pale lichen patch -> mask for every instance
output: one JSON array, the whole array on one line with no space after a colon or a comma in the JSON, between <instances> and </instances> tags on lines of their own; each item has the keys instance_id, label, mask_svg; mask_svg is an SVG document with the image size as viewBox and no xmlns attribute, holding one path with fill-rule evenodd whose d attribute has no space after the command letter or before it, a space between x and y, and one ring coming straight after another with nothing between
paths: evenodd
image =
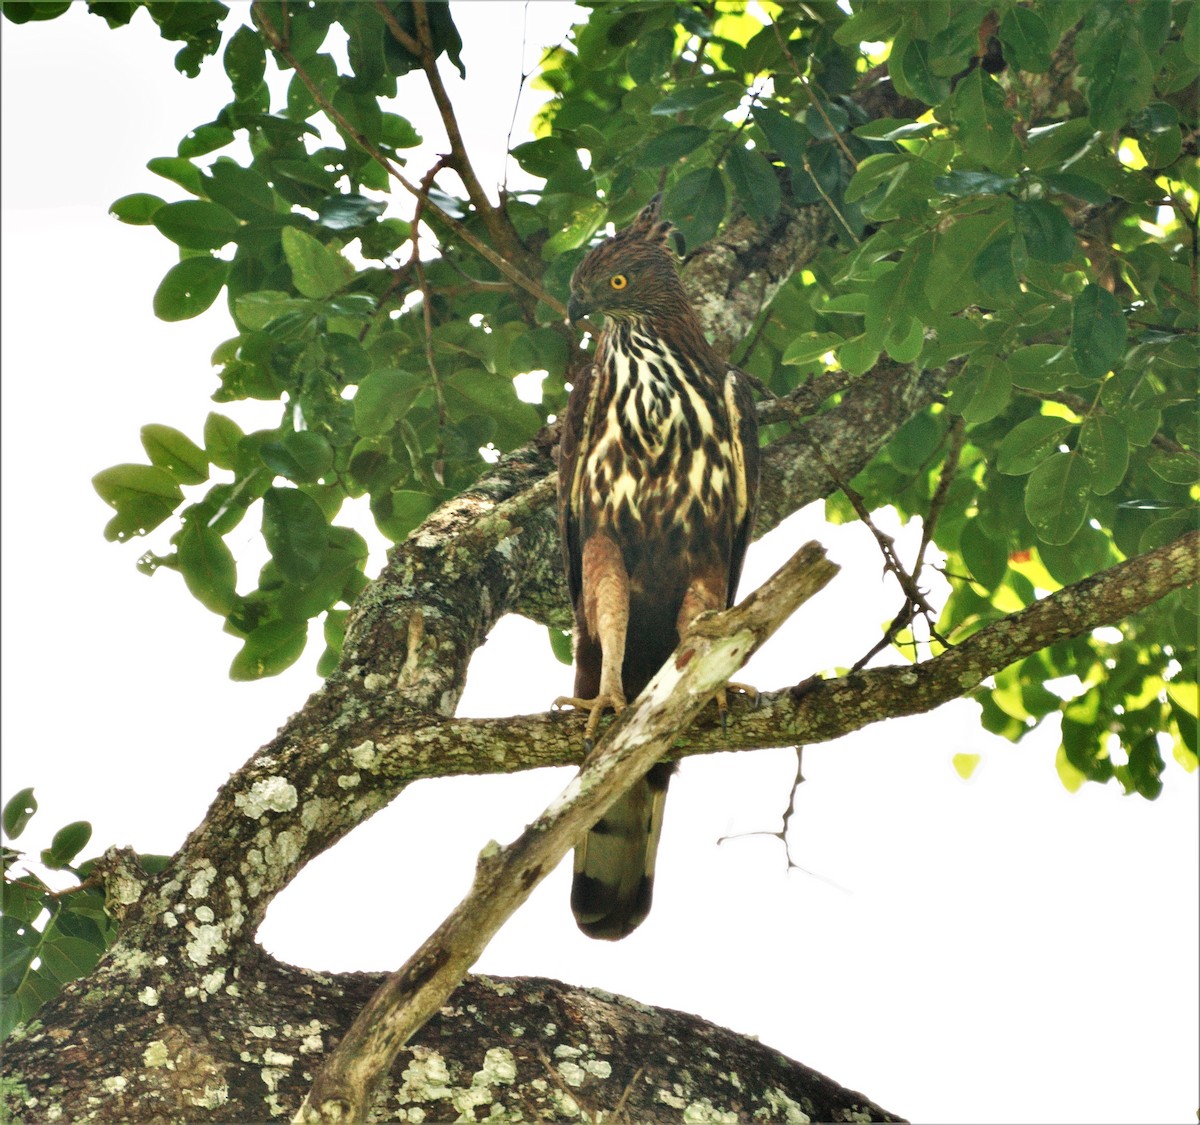
<instances>
[{"instance_id":1,"label":"pale lichen patch","mask_svg":"<svg viewBox=\"0 0 1200 1125\"><path fill-rule=\"evenodd\" d=\"M361 779L361 775L356 773L345 775L338 775L337 780L338 786L343 789L349 789L357 787L360 783Z\"/></svg>"},{"instance_id":2,"label":"pale lichen patch","mask_svg":"<svg viewBox=\"0 0 1200 1125\"><path fill-rule=\"evenodd\" d=\"M165 1067L169 1069L174 1069L174 1063L171 1059L166 1043L161 1040L155 1040L150 1043L142 1053L143 1063L147 1068Z\"/></svg>"},{"instance_id":3,"label":"pale lichen patch","mask_svg":"<svg viewBox=\"0 0 1200 1125\"><path fill-rule=\"evenodd\" d=\"M363 678L363 686L365 691L372 693L386 690L388 686L388 677L379 673L370 673Z\"/></svg>"},{"instance_id":4,"label":"pale lichen patch","mask_svg":"<svg viewBox=\"0 0 1200 1125\"><path fill-rule=\"evenodd\" d=\"M357 769L369 772L374 772L380 764L381 755L377 750L373 741L368 739L347 751L353 764Z\"/></svg>"},{"instance_id":5,"label":"pale lichen patch","mask_svg":"<svg viewBox=\"0 0 1200 1125\"><path fill-rule=\"evenodd\" d=\"M206 859L200 861L197 865L188 884L187 894L193 898L203 898L207 897L211 884L217 873L213 864Z\"/></svg>"},{"instance_id":6,"label":"pale lichen patch","mask_svg":"<svg viewBox=\"0 0 1200 1125\"><path fill-rule=\"evenodd\" d=\"M102 1086L107 1093L114 1094L118 1094L124 1091L128 1085L128 1081L125 1077L117 1075L103 1079Z\"/></svg>"},{"instance_id":7,"label":"pale lichen patch","mask_svg":"<svg viewBox=\"0 0 1200 1125\"><path fill-rule=\"evenodd\" d=\"M139 1001L148 1006L153 1007L158 1005L159 1001L159 996L157 990L148 986L138 993Z\"/></svg>"},{"instance_id":8,"label":"pale lichen patch","mask_svg":"<svg viewBox=\"0 0 1200 1125\"><path fill-rule=\"evenodd\" d=\"M257 819L269 811L280 812L290 811L295 808L298 802L298 796L295 786L284 777L274 775L257 780L247 793L240 793L235 796L235 804L248 818Z\"/></svg>"},{"instance_id":9,"label":"pale lichen patch","mask_svg":"<svg viewBox=\"0 0 1200 1125\"><path fill-rule=\"evenodd\" d=\"M228 947L221 927L213 924L197 925L189 923L189 930L193 935L193 939L185 947L188 958L197 966L207 967L213 957L225 953Z\"/></svg>"},{"instance_id":10,"label":"pale lichen patch","mask_svg":"<svg viewBox=\"0 0 1200 1125\"><path fill-rule=\"evenodd\" d=\"M754 1117L759 1120L769 1122L773 1125L777 1122L781 1125L810 1125L811 1119L804 1111L800 1105L779 1088L770 1088L763 1091L763 1096L768 1106L755 1110Z\"/></svg>"},{"instance_id":11,"label":"pale lichen patch","mask_svg":"<svg viewBox=\"0 0 1200 1125\"><path fill-rule=\"evenodd\" d=\"M683 1122L687 1125L738 1125L739 1118L735 1112L716 1108L709 1099L705 1098L688 1104L683 1113Z\"/></svg>"},{"instance_id":12,"label":"pale lichen patch","mask_svg":"<svg viewBox=\"0 0 1200 1125\"><path fill-rule=\"evenodd\" d=\"M251 1025L248 1029L253 1036L260 1038L275 1038L278 1033L276 1028L272 1025Z\"/></svg>"},{"instance_id":13,"label":"pale lichen patch","mask_svg":"<svg viewBox=\"0 0 1200 1125\"><path fill-rule=\"evenodd\" d=\"M557 1064L557 1069L568 1086L577 1087L582 1085L586 1077L587 1072L577 1063L565 1059Z\"/></svg>"}]
</instances>

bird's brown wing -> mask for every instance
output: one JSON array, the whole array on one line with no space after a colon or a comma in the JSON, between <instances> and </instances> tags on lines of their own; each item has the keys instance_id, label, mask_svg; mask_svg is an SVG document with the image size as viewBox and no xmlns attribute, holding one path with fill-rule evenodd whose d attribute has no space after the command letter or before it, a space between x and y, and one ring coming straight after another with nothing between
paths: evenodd
<instances>
[{"instance_id":1,"label":"bird's brown wing","mask_svg":"<svg viewBox=\"0 0 1200 1125\"><path fill-rule=\"evenodd\" d=\"M572 610L578 606L582 588L582 550L581 503L583 484L583 472L593 431L594 400L598 382L594 366L588 365L577 374L575 384L570 395L561 428L558 467L559 531Z\"/></svg>"},{"instance_id":2,"label":"bird's brown wing","mask_svg":"<svg viewBox=\"0 0 1200 1125\"><path fill-rule=\"evenodd\" d=\"M734 601L746 552L751 539L758 501L760 458L755 402L749 379L735 368L729 368L725 381L725 402L729 418L735 466L735 498L736 504L726 605L731 606Z\"/></svg>"}]
</instances>

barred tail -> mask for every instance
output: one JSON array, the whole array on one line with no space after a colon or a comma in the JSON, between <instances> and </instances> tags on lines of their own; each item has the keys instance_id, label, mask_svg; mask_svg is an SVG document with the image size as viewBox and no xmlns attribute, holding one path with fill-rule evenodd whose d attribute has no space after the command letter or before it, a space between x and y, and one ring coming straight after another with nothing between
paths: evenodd
<instances>
[{"instance_id":1,"label":"barred tail","mask_svg":"<svg viewBox=\"0 0 1200 1125\"><path fill-rule=\"evenodd\" d=\"M590 937L617 941L630 933L646 918L651 906L656 853L660 838L667 787L674 764L659 764L610 808L575 848L574 871L571 904L578 926Z\"/></svg>"}]
</instances>

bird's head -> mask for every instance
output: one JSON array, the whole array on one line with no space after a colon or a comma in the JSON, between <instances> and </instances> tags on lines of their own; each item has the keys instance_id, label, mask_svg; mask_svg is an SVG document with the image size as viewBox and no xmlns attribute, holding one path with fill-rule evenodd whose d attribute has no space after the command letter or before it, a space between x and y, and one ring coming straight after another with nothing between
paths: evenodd
<instances>
[{"instance_id":1,"label":"bird's head","mask_svg":"<svg viewBox=\"0 0 1200 1125\"><path fill-rule=\"evenodd\" d=\"M567 318L573 324L584 317L598 313L609 317L635 319L678 311L680 305L687 306L687 299L676 272L674 256L669 245L672 225L661 218L659 197L655 197L629 226L598 245L581 261L571 278Z\"/></svg>"}]
</instances>

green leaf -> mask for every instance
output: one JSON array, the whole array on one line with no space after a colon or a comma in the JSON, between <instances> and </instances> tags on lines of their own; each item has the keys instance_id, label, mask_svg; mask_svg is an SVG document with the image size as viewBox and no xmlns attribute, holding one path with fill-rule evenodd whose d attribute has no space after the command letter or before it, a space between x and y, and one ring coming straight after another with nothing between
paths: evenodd
<instances>
[{"instance_id":1,"label":"green leaf","mask_svg":"<svg viewBox=\"0 0 1200 1125\"><path fill-rule=\"evenodd\" d=\"M694 125L677 125L650 139L643 147L637 158L637 166L645 168L657 168L674 163L704 143L710 135L707 129Z\"/></svg>"},{"instance_id":2,"label":"green leaf","mask_svg":"<svg viewBox=\"0 0 1200 1125\"><path fill-rule=\"evenodd\" d=\"M781 358L782 364L805 364L817 359L826 353L833 352L844 343L844 338L834 333L805 333L789 344Z\"/></svg>"},{"instance_id":3,"label":"green leaf","mask_svg":"<svg viewBox=\"0 0 1200 1125\"><path fill-rule=\"evenodd\" d=\"M234 658L230 667L230 678L236 681L245 682L279 674L294 663L303 653L307 640L307 622L271 621L257 628L247 637L243 647Z\"/></svg>"},{"instance_id":4,"label":"green leaf","mask_svg":"<svg viewBox=\"0 0 1200 1125\"><path fill-rule=\"evenodd\" d=\"M206 455L211 463L222 469L233 470L236 463L236 456L239 443L245 435L237 423L225 416L215 412L210 412L206 419L204 427L204 438Z\"/></svg>"},{"instance_id":5,"label":"green leaf","mask_svg":"<svg viewBox=\"0 0 1200 1125\"><path fill-rule=\"evenodd\" d=\"M1024 502L1026 514L1043 542L1057 544L1068 543L1082 526L1087 514L1087 501L1091 483L1091 473L1086 460L1076 452L1056 452L1041 463L1030 475L1026 484Z\"/></svg>"},{"instance_id":6,"label":"green leaf","mask_svg":"<svg viewBox=\"0 0 1200 1125\"><path fill-rule=\"evenodd\" d=\"M200 189L214 202L223 206L240 219L260 222L266 219L275 217L275 198L269 183L262 174L251 168L244 168L228 158L220 158L210 166L208 174L201 179Z\"/></svg>"},{"instance_id":7,"label":"green leaf","mask_svg":"<svg viewBox=\"0 0 1200 1125\"><path fill-rule=\"evenodd\" d=\"M1120 304L1114 296L1105 289L1093 283L1088 285L1072 304L1071 350L1080 373L1089 379L1100 379L1117 364L1124 354L1127 332L1127 326Z\"/></svg>"},{"instance_id":8,"label":"green leaf","mask_svg":"<svg viewBox=\"0 0 1200 1125\"><path fill-rule=\"evenodd\" d=\"M961 171L956 170L933 178L933 185L938 192L951 197L964 197L976 195L999 195L1010 191L1017 183L1016 178L987 172Z\"/></svg>"},{"instance_id":9,"label":"green leaf","mask_svg":"<svg viewBox=\"0 0 1200 1125\"><path fill-rule=\"evenodd\" d=\"M695 169L682 177L666 194L663 201L663 215L669 218L683 236L689 253L714 236L725 213L726 201L724 183L720 174L715 168Z\"/></svg>"},{"instance_id":10,"label":"green leaf","mask_svg":"<svg viewBox=\"0 0 1200 1125\"><path fill-rule=\"evenodd\" d=\"M761 225L769 224L778 213L781 201L781 191L778 180L772 166L758 150L734 145L727 156L725 167L738 198L748 215Z\"/></svg>"},{"instance_id":11,"label":"green leaf","mask_svg":"<svg viewBox=\"0 0 1200 1125\"><path fill-rule=\"evenodd\" d=\"M38 808L33 788L25 788L17 793L5 803L1 820L5 836L12 840L19 837Z\"/></svg>"},{"instance_id":12,"label":"green leaf","mask_svg":"<svg viewBox=\"0 0 1200 1125\"><path fill-rule=\"evenodd\" d=\"M293 582L304 583L314 578L319 571L328 540L328 524L320 508L312 498L298 489L273 487L264 495L262 525L263 535L269 550L284 577Z\"/></svg>"},{"instance_id":13,"label":"green leaf","mask_svg":"<svg viewBox=\"0 0 1200 1125\"><path fill-rule=\"evenodd\" d=\"M1191 485L1200 480L1200 461L1195 454L1187 452L1171 452L1155 451L1148 460L1149 468L1162 479L1172 484Z\"/></svg>"},{"instance_id":14,"label":"green leaf","mask_svg":"<svg viewBox=\"0 0 1200 1125\"><path fill-rule=\"evenodd\" d=\"M282 243L285 257L291 270L294 285L303 296L318 299L328 297L341 290L355 275L354 267L338 253L312 236L293 227L285 227L282 232Z\"/></svg>"},{"instance_id":15,"label":"green leaf","mask_svg":"<svg viewBox=\"0 0 1200 1125\"><path fill-rule=\"evenodd\" d=\"M898 90L908 93L931 106L939 104L950 92L950 84L948 79L935 73L930 62L928 41L922 39L912 38L903 48L898 57L889 61L889 68Z\"/></svg>"},{"instance_id":16,"label":"green leaf","mask_svg":"<svg viewBox=\"0 0 1200 1125\"><path fill-rule=\"evenodd\" d=\"M1012 395L1011 378L1005 365L991 360L968 363L965 371L951 382L949 409L961 415L967 423L976 424L988 421L1005 409Z\"/></svg>"},{"instance_id":17,"label":"green leaf","mask_svg":"<svg viewBox=\"0 0 1200 1125\"><path fill-rule=\"evenodd\" d=\"M194 317L205 311L212 305L228 277L229 263L209 256L187 258L168 271L154 295L153 304L155 314L164 321L178 321Z\"/></svg>"},{"instance_id":18,"label":"green leaf","mask_svg":"<svg viewBox=\"0 0 1200 1125\"><path fill-rule=\"evenodd\" d=\"M218 249L234 240L242 227L235 217L223 207L200 199L162 205L155 211L151 221L158 230L177 245L193 249Z\"/></svg>"},{"instance_id":19,"label":"green leaf","mask_svg":"<svg viewBox=\"0 0 1200 1125\"><path fill-rule=\"evenodd\" d=\"M357 229L370 223L381 216L386 210L386 202L369 198L357 193L348 193L329 196L318 204L319 224L326 229L337 231Z\"/></svg>"},{"instance_id":20,"label":"green leaf","mask_svg":"<svg viewBox=\"0 0 1200 1125\"><path fill-rule=\"evenodd\" d=\"M1042 73L1048 70L1051 63L1054 44L1047 24L1040 14L1033 9L1014 6L1005 13L999 24L999 36L1004 49L1004 57L1012 65L1020 70L1032 73Z\"/></svg>"},{"instance_id":21,"label":"green leaf","mask_svg":"<svg viewBox=\"0 0 1200 1125\"><path fill-rule=\"evenodd\" d=\"M569 666L573 663L572 633L568 630L564 630L553 626L548 626L548 632L551 648L555 657L559 662Z\"/></svg>"},{"instance_id":22,"label":"green leaf","mask_svg":"<svg viewBox=\"0 0 1200 1125\"><path fill-rule=\"evenodd\" d=\"M1036 344L1015 349L1006 362L1015 386L1030 390L1048 392L1059 390L1066 386L1074 371L1069 362L1069 353L1065 347L1055 344Z\"/></svg>"},{"instance_id":23,"label":"green leaf","mask_svg":"<svg viewBox=\"0 0 1200 1125\"><path fill-rule=\"evenodd\" d=\"M179 143L177 151L180 157L191 158L204 155L233 143L235 135L231 128L213 123L196 127Z\"/></svg>"},{"instance_id":24,"label":"green leaf","mask_svg":"<svg viewBox=\"0 0 1200 1125\"><path fill-rule=\"evenodd\" d=\"M236 96L240 99L252 94L263 81L266 65L265 48L259 35L248 26L242 26L230 37L223 59L224 68Z\"/></svg>"},{"instance_id":25,"label":"green leaf","mask_svg":"<svg viewBox=\"0 0 1200 1125\"><path fill-rule=\"evenodd\" d=\"M186 521L178 537L177 557L179 569L190 593L206 608L215 613L224 616L230 613L236 601L236 564L232 553L221 536L197 517Z\"/></svg>"},{"instance_id":26,"label":"green leaf","mask_svg":"<svg viewBox=\"0 0 1200 1125\"><path fill-rule=\"evenodd\" d=\"M1077 241L1072 227L1059 208L1045 200L1022 201L1013 206L1013 219L1015 228L1024 239L1029 255L1037 260L1052 263L1064 262L1070 259L1077 249Z\"/></svg>"},{"instance_id":27,"label":"green leaf","mask_svg":"<svg viewBox=\"0 0 1200 1125\"><path fill-rule=\"evenodd\" d=\"M102 471L93 477L93 486L102 499L118 512L105 528L105 538L123 540L131 536L144 534L160 524L172 514L183 498L178 483L168 472L154 466L135 464L123 464Z\"/></svg>"},{"instance_id":28,"label":"green leaf","mask_svg":"<svg viewBox=\"0 0 1200 1125\"><path fill-rule=\"evenodd\" d=\"M292 297L282 291L272 290L260 290L237 297L234 303L238 322L254 332L265 328L274 321L288 314L305 312L313 308L309 301Z\"/></svg>"},{"instance_id":29,"label":"green leaf","mask_svg":"<svg viewBox=\"0 0 1200 1125\"><path fill-rule=\"evenodd\" d=\"M423 522L436 506L434 499L425 493L410 490L398 489L390 492L387 497L386 514L381 515L377 514L377 523L383 533L394 542L399 542L405 538Z\"/></svg>"},{"instance_id":30,"label":"green leaf","mask_svg":"<svg viewBox=\"0 0 1200 1125\"><path fill-rule=\"evenodd\" d=\"M804 164L805 152L809 137L808 131L801 123L771 107L759 104L752 108L753 120L765 136L768 145L789 167L802 171Z\"/></svg>"},{"instance_id":31,"label":"green leaf","mask_svg":"<svg viewBox=\"0 0 1200 1125\"><path fill-rule=\"evenodd\" d=\"M148 170L183 187L194 195L204 195L203 179L199 168L188 159L181 157L157 157L148 161L146 166Z\"/></svg>"},{"instance_id":32,"label":"green leaf","mask_svg":"<svg viewBox=\"0 0 1200 1125\"><path fill-rule=\"evenodd\" d=\"M1008 552L1005 544L989 537L984 531L978 519L965 522L960 540L960 554L972 577L990 591L998 588L1008 568Z\"/></svg>"},{"instance_id":33,"label":"green leaf","mask_svg":"<svg viewBox=\"0 0 1200 1125\"><path fill-rule=\"evenodd\" d=\"M110 207L109 213L122 222L132 225L149 225L155 212L165 205L165 201L155 195L147 193L135 193L118 198Z\"/></svg>"},{"instance_id":34,"label":"green leaf","mask_svg":"<svg viewBox=\"0 0 1200 1125\"><path fill-rule=\"evenodd\" d=\"M157 424L148 424L141 428L141 442L152 464L167 471L181 484L198 484L208 479L208 460L204 452L183 433L171 427Z\"/></svg>"},{"instance_id":35,"label":"green leaf","mask_svg":"<svg viewBox=\"0 0 1200 1125\"><path fill-rule=\"evenodd\" d=\"M1096 36L1081 34L1076 41L1080 72L1090 79L1087 89L1090 122L1101 132L1111 132L1121 127L1129 117L1148 102L1153 88L1154 65L1143 43L1130 24L1132 16L1128 20L1113 15ZM1097 22L1120 10L1116 4L1097 4L1091 16Z\"/></svg>"},{"instance_id":36,"label":"green leaf","mask_svg":"<svg viewBox=\"0 0 1200 1125\"><path fill-rule=\"evenodd\" d=\"M280 441L267 442L260 448L260 457L268 468L292 481L299 483L316 483L333 465L333 451L327 439L320 434L311 431L287 432Z\"/></svg>"},{"instance_id":37,"label":"green leaf","mask_svg":"<svg viewBox=\"0 0 1200 1125\"><path fill-rule=\"evenodd\" d=\"M1023 239L1015 235L997 237L979 252L972 268L972 277L992 299L1002 304L1011 304L1019 293L1020 278L1027 265L1027 255Z\"/></svg>"},{"instance_id":38,"label":"green leaf","mask_svg":"<svg viewBox=\"0 0 1200 1125\"><path fill-rule=\"evenodd\" d=\"M1062 443L1072 424L1061 418L1042 415L1037 415L1023 421L1013 428L998 444L996 456L996 467L999 472L1011 475L1025 475L1042 463Z\"/></svg>"},{"instance_id":39,"label":"green leaf","mask_svg":"<svg viewBox=\"0 0 1200 1125\"><path fill-rule=\"evenodd\" d=\"M60 937L53 941L44 941L39 950L44 970L58 985L64 985L85 975L93 969L104 951L104 947L76 937Z\"/></svg>"},{"instance_id":40,"label":"green leaf","mask_svg":"<svg viewBox=\"0 0 1200 1125\"><path fill-rule=\"evenodd\" d=\"M407 371L395 368L377 368L367 375L358 388L353 400L355 427L358 433L365 437L379 436L389 432L397 420L404 415L424 386L417 376Z\"/></svg>"},{"instance_id":41,"label":"green leaf","mask_svg":"<svg viewBox=\"0 0 1200 1125\"><path fill-rule=\"evenodd\" d=\"M565 252L585 245L605 220L607 213L607 206L601 201L593 201L570 211L563 225L550 236L542 251L543 260L550 260Z\"/></svg>"},{"instance_id":42,"label":"green leaf","mask_svg":"<svg viewBox=\"0 0 1200 1125\"><path fill-rule=\"evenodd\" d=\"M996 80L977 67L959 83L951 99L953 118L958 127L957 136L960 147L968 158L992 169L1006 170L1014 167L1019 151L1018 143L1013 131L1014 118L1005 105L1005 93Z\"/></svg>"},{"instance_id":43,"label":"green leaf","mask_svg":"<svg viewBox=\"0 0 1200 1125\"><path fill-rule=\"evenodd\" d=\"M41 851L41 861L52 870L66 868L90 840L92 833L91 823L84 821L77 821L65 826L55 833L49 848Z\"/></svg>"},{"instance_id":44,"label":"green leaf","mask_svg":"<svg viewBox=\"0 0 1200 1125\"><path fill-rule=\"evenodd\" d=\"M1129 443L1125 428L1119 420L1109 415L1095 414L1085 420L1080 436L1079 449L1089 464L1092 476L1091 489L1098 495L1105 495L1113 491L1124 479L1129 463Z\"/></svg>"}]
</instances>

